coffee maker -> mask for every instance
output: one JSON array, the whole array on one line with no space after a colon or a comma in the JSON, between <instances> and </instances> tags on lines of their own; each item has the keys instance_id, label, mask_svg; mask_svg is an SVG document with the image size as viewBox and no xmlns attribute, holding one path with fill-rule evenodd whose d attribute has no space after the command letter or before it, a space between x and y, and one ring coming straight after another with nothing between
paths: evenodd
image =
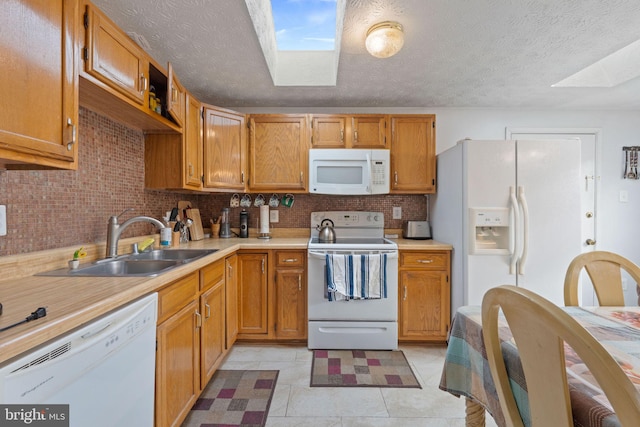
<instances>
[{"instance_id":1,"label":"coffee maker","mask_svg":"<svg viewBox=\"0 0 640 427\"><path fill-rule=\"evenodd\" d=\"M248 216L249 216L247 211L243 209L240 213L240 232L239 237L242 238L248 238L248 223L249 219Z\"/></svg>"}]
</instances>

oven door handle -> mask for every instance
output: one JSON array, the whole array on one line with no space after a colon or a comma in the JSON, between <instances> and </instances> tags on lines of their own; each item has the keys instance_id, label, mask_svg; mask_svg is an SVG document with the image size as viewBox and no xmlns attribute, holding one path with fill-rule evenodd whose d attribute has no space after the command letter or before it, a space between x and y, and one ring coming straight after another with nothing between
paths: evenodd
<instances>
[{"instance_id":1,"label":"oven door handle","mask_svg":"<svg viewBox=\"0 0 640 427\"><path fill-rule=\"evenodd\" d=\"M347 251L349 250L344 251L322 252L312 251L308 251L308 255L315 258L325 259L326 255L330 253L341 255L357 255L386 254L388 259L393 259L398 258L398 251L368 251L358 251Z\"/></svg>"}]
</instances>

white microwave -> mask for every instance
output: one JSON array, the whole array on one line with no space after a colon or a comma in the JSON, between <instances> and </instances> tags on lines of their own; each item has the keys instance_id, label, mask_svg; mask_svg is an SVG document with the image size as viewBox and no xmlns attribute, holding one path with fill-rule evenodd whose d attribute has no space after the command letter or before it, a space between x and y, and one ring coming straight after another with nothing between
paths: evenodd
<instances>
[{"instance_id":1,"label":"white microwave","mask_svg":"<svg viewBox=\"0 0 640 427\"><path fill-rule=\"evenodd\" d=\"M388 149L309 149L309 193L341 195L355 195L388 194L390 190L390 153Z\"/></svg>"}]
</instances>

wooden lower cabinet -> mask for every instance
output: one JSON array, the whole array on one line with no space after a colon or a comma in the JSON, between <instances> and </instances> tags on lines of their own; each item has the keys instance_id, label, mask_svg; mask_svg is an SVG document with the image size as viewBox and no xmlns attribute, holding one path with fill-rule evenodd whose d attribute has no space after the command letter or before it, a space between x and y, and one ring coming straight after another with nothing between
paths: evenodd
<instances>
[{"instance_id":1,"label":"wooden lower cabinet","mask_svg":"<svg viewBox=\"0 0 640 427\"><path fill-rule=\"evenodd\" d=\"M226 290L225 294L226 300L226 327L225 346L226 350L230 349L237 339L238 331L238 256L234 254L234 255L227 257L225 261L226 269L226 277L225 284Z\"/></svg>"},{"instance_id":2,"label":"wooden lower cabinet","mask_svg":"<svg viewBox=\"0 0 640 427\"><path fill-rule=\"evenodd\" d=\"M238 253L238 330L239 338L253 338L264 339L267 335L269 331L267 314L268 300L267 286L268 278L267 272L268 266L268 255L265 251L261 253Z\"/></svg>"},{"instance_id":3,"label":"wooden lower cabinet","mask_svg":"<svg viewBox=\"0 0 640 427\"><path fill-rule=\"evenodd\" d=\"M168 285L159 291L156 364L156 385L155 426L160 427L181 425L200 394L219 366L228 349L225 344L226 297L225 292L225 260L221 259Z\"/></svg>"},{"instance_id":4,"label":"wooden lower cabinet","mask_svg":"<svg viewBox=\"0 0 640 427\"><path fill-rule=\"evenodd\" d=\"M197 272L187 276L160 290L158 294L159 299L157 337L156 368L156 389L155 420L156 426L170 426L179 425L186 416L199 395L200 391L200 330L197 319L198 314L198 305L196 298L198 287L198 276Z\"/></svg>"},{"instance_id":5,"label":"wooden lower cabinet","mask_svg":"<svg viewBox=\"0 0 640 427\"><path fill-rule=\"evenodd\" d=\"M259 341L272 340L304 340L307 336L307 307L306 250L276 250L258 253L238 253L238 339Z\"/></svg>"},{"instance_id":6,"label":"wooden lower cabinet","mask_svg":"<svg viewBox=\"0 0 640 427\"><path fill-rule=\"evenodd\" d=\"M275 293L275 315L274 334L277 339L307 339L307 304L306 251L276 251L274 255L275 261L274 287Z\"/></svg>"},{"instance_id":7,"label":"wooden lower cabinet","mask_svg":"<svg viewBox=\"0 0 640 427\"><path fill-rule=\"evenodd\" d=\"M211 378L220 364L225 353L226 348L225 341L225 260L220 260L200 270L201 295L200 300L201 330L201 355L200 388L203 389Z\"/></svg>"},{"instance_id":8,"label":"wooden lower cabinet","mask_svg":"<svg viewBox=\"0 0 640 427\"><path fill-rule=\"evenodd\" d=\"M442 342L446 340L450 324L450 251L400 251L399 278L399 341L433 341Z\"/></svg>"}]
</instances>

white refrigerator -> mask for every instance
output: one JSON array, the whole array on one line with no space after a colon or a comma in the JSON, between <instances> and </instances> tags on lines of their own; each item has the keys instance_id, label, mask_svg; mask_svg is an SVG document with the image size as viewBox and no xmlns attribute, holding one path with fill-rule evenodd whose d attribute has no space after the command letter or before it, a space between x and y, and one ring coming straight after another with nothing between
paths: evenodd
<instances>
[{"instance_id":1,"label":"white refrigerator","mask_svg":"<svg viewBox=\"0 0 640 427\"><path fill-rule=\"evenodd\" d=\"M517 285L531 290L559 305L564 305L563 283L566 270L571 260L581 252L580 181L580 142L576 140L504 140L490 141L465 139L437 156L437 193L432 199L430 215L433 239L453 245L451 288L451 315L462 305L480 305L484 294L488 289L505 284Z\"/></svg>"}]
</instances>

